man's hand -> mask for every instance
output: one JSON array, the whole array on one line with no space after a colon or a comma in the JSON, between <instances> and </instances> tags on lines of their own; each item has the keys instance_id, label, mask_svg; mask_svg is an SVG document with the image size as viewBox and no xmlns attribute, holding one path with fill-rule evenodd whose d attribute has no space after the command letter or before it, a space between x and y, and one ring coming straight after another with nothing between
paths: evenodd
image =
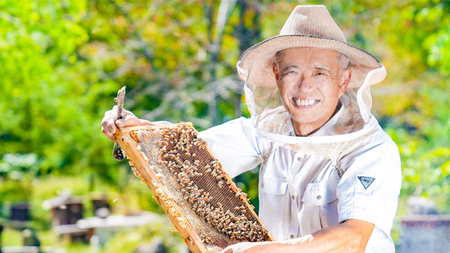
<instances>
[{"instance_id":1,"label":"man's hand","mask_svg":"<svg viewBox=\"0 0 450 253\"><path fill-rule=\"evenodd\" d=\"M364 252L368 241L374 229L374 224L361 220L352 219L339 223L338 225L322 229L312 234L302 237L282 242L270 242L252 243L248 242L232 245L226 248L222 253L243 253L264 252L268 253L273 252L293 253L300 252L340 252L344 253L357 252Z\"/></svg>"},{"instance_id":2,"label":"man's hand","mask_svg":"<svg viewBox=\"0 0 450 253\"><path fill-rule=\"evenodd\" d=\"M270 249L275 247L274 246L279 243L273 242L258 242L254 243L248 242L245 242L236 244L229 246L222 251L222 253L241 253L262 252L270 252Z\"/></svg>"},{"instance_id":3,"label":"man's hand","mask_svg":"<svg viewBox=\"0 0 450 253\"><path fill-rule=\"evenodd\" d=\"M143 120L138 118L131 112L123 109L122 114L122 118L117 120L117 114L118 116L117 110L119 109L115 105L112 110L106 112L101 124L102 126L102 132L106 137L112 141L116 141L115 135L116 131L116 126L120 128L127 127L146 125L152 125L151 121Z\"/></svg>"}]
</instances>

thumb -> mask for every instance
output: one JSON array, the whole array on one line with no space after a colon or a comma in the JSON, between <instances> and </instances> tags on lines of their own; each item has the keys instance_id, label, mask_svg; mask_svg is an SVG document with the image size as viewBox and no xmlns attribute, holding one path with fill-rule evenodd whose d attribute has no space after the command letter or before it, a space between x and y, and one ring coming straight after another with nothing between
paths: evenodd
<instances>
[{"instance_id":1,"label":"thumb","mask_svg":"<svg viewBox=\"0 0 450 253\"><path fill-rule=\"evenodd\" d=\"M117 119L119 120L116 120L115 124L120 128L124 127L124 123L121 119Z\"/></svg>"}]
</instances>

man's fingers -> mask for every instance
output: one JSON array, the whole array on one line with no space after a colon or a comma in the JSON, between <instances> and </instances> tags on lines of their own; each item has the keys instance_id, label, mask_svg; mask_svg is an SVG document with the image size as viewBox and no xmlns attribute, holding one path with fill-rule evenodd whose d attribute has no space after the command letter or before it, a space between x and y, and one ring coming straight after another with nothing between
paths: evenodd
<instances>
[{"instance_id":1,"label":"man's fingers","mask_svg":"<svg viewBox=\"0 0 450 253\"><path fill-rule=\"evenodd\" d=\"M106 117L102 120L101 126L102 124L102 132L104 132L106 134L114 134L116 130L114 123L114 118L108 118L108 116L104 116Z\"/></svg>"},{"instance_id":2,"label":"man's fingers","mask_svg":"<svg viewBox=\"0 0 450 253\"><path fill-rule=\"evenodd\" d=\"M115 134L116 130L116 129L115 125L111 124L108 125L108 130L109 130L111 134Z\"/></svg>"},{"instance_id":3,"label":"man's fingers","mask_svg":"<svg viewBox=\"0 0 450 253\"><path fill-rule=\"evenodd\" d=\"M115 121L115 124L120 128L134 126L136 125L133 119L132 119L125 117L126 118L119 119Z\"/></svg>"},{"instance_id":4,"label":"man's fingers","mask_svg":"<svg viewBox=\"0 0 450 253\"><path fill-rule=\"evenodd\" d=\"M115 123L119 128L136 126L141 125L141 123L139 119L133 114L131 113L127 113L123 118L119 119L116 120Z\"/></svg>"},{"instance_id":5,"label":"man's fingers","mask_svg":"<svg viewBox=\"0 0 450 253\"><path fill-rule=\"evenodd\" d=\"M233 250L231 246L229 246L225 248L221 253L233 253Z\"/></svg>"},{"instance_id":6,"label":"man's fingers","mask_svg":"<svg viewBox=\"0 0 450 253\"><path fill-rule=\"evenodd\" d=\"M115 121L115 123L119 128L123 128L124 127L124 123L123 120L119 119Z\"/></svg>"},{"instance_id":7,"label":"man's fingers","mask_svg":"<svg viewBox=\"0 0 450 253\"><path fill-rule=\"evenodd\" d=\"M117 117L117 112L116 108L113 108L112 110L105 112L105 115L101 122L102 128L102 132L106 137L112 141L115 141L115 137L114 135L116 131L115 121Z\"/></svg>"},{"instance_id":8,"label":"man's fingers","mask_svg":"<svg viewBox=\"0 0 450 253\"><path fill-rule=\"evenodd\" d=\"M112 110L105 112L105 115L101 122L102 128L102 132L109 140L116 141L115 135L117 127L122 128L142 125L147 123L147 121L142 121L138 118L131 112L124 109L123 112L123 118L118 119L117 110L117 106L114 106Z\"/></svg>"},{"instance_id":9,"label":"man's fingers","mask_svg":"<svg viewBox=\"0 0 450 253\"><path fill-rule=\"evenodd\" d=\"M116 141L116 139L114 133L110 134L112 133L104 127L102 127L102 132L108 139L112 141Z\"/></svg>"}]
</instances>

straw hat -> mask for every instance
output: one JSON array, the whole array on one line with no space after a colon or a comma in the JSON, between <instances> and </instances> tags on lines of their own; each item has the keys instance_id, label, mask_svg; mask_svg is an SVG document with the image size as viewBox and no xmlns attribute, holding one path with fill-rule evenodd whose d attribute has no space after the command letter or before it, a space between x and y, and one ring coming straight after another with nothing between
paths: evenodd
<instances>
[{"instance_id":1,"label":"straw hat","mask_svg":"<svg viewBox=\"0 0 450 253\"><path fill-rule=\"evenodd\" d=\"M319 5L303 5L295 8L287 20L279 35L265 40L253 46L245 51L237 64L238 72L239 76L245 81L261 87L269 87L276 86L276 82L272 66L276 52L286 49L296 47L309 47L329 49L335 50L344 54L349 58L352 71L352 76L348 88L359 88L363 83L367 75L371 70L378 69L382 71L376 71L375 75L371 75L369 85L377 83L383 80L386 75L383 65L371 54L357 47L348 44L344 35L331 16L325 6Z\"/></svg>"}]
</instances>

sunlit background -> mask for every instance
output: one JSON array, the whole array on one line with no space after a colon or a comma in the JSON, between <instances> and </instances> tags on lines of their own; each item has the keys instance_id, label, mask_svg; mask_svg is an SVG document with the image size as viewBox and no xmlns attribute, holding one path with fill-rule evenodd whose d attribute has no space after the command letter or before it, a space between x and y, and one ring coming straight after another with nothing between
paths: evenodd
<instances>
[{"instance_id":1,"label":"sunlit background","mask_svg":"<svg viewBox=\"0 0 450 253\"><path fill-rule=\"evenodd\" d=\"M242 93L243 84L236 75L235 66L241 53L253 44L277 34L296 4L325 4L346 35L348 42L374 54L385 66L389 74L383 82L373 87L373 112L382 126L398 145L402 158L403 181L397 218L392 234L399 252L413 252L411 238L420 239L420 245L432 247L436 253L450 239L450 94L450 1L418 0L381 1L377 0L356 1L344 0L317 1L189 0L130 1L120 0L0 0L0 245L4 252L17 252L19 246L39 244L43 252L135 252L146 247L159 247L170 252L186 252L180 236L170 230L171 225L152 196L150 190L133 175L127 161L119 162L112 158L113 143L101 134L100 122L105 112L114 105L114 98L121 86L127 86L125 108L148 120L189 121L201 130L240 116L249 116ZM76 225L78 220L89 221L95 214L123 218L143 217L141 226L125 226L103 232L94 226L82 228ZM237 177L238 186L247 192L257 209L257 174L253 171Z\"/></svg>"}]
</instances>

